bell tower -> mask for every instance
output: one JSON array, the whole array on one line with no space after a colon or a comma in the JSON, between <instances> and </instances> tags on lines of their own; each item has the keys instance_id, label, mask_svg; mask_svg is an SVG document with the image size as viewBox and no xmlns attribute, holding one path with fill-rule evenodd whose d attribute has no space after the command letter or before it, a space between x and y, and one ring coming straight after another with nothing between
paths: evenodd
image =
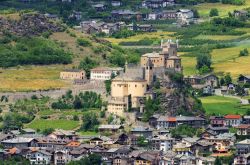
<instances>
[{"instance_id":1,"label":"bell tower","mask_svg":"<svg viewBox=\"0 0 250 165\"><path fill-rule=\"evenodd\" d=\"M150 85L152 84L153 80L153 72L154 66L150 58L148 58L148 60L145 66L145 79L147 80L147 84Z\"/></svg>"}]
</instances>

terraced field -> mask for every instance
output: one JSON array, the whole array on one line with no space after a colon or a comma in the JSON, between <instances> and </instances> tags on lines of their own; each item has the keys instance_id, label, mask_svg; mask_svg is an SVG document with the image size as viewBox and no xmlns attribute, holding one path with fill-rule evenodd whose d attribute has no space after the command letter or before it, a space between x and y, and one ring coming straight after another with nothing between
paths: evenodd
<instances>
[{"instance_id":1,"label":"terraced field","mask_svg":"<svg viewBox=\"0 0 250 165\"><path fill-rule=\"evenodd\" d=\"M246 0L246 4L244 5L239 6L235 5L226 4L218 3L203 3L196 6L195 7L198 11L201 16L204 17L209 17L209 13L212 8L217 8L219 12L219 16L224 17L228 15L228 12L234 12L232 11L237 10L244 9L250 7L250 0Z\"/></svg>"}]
</instances>

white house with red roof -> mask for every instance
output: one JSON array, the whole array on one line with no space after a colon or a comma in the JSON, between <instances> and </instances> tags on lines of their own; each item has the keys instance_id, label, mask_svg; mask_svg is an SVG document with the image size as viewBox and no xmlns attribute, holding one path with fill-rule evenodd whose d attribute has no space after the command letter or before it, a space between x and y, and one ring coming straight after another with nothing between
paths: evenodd
<instances>
[{"instance_id":1,"label":"white house with red roof","mask_svg":"<svg viewBox=\"0 0 250 165\"><path fill-rule=\"evenodd\" d=\"M242 117L239 115L231 115L229 114L224 116L226 123L227 126L239 126L240 125L242 121Z\"/></svg>"}]
</instances>

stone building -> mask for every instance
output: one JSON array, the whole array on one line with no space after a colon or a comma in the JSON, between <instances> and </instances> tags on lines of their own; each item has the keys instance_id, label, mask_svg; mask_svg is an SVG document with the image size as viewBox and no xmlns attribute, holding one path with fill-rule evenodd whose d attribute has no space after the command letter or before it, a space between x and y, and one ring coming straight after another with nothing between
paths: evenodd
<instances>
[{"instance_id":1,"label":"stone building","mask_svg":"<svg viewBox=\"0 0 250 165\"><path fill-rule=\"evenodd\" d=\"M81 70L73 69L68 69L66 70L65 70L61 72L60 73L60 78L63 79L75 80L76 79L84 79L85 77L85 71Z\"/></svg>"},{"instance_id":2,"label":"stone building","mask_svg":"<svg viewBox=\"0 0 250 165\"><path fill-rule=\"evenodd\" d=\"M158 53L154 53L144 54L141 58L141 62L140 66L137 65L125 64L125 72L121 74L112 80L111 87L111 97L108 102L108 112L115 114L119 116L124 116L124 112L133 109L138 109L142 114L144 111L144 105L145 99L151 97L152 99L154 98L153 93L149 90L156 78L161 76L167 70L178 72L182 72L181 62L181 58L177 57L177 44L170 41L166 43L162 43L162 52Z\"/></svg>"},{"instance_id":3,"label":"stone building","mask_svg":"<svg viewBox=\"0 0 250 165\"><path fill-rule=\"evenodd\" d=\"M180 72L182 71L181 59L177 54L178 43L174 43L169 40L169 41L165 43L162 41L161 45L162 51L157 53L158 52L147 53L141 56L141 66L145 68L146 64L148 61L149 59L153 64L155 69L156 68L166 68L174 70Z\"/></svg>"}]
</instances>

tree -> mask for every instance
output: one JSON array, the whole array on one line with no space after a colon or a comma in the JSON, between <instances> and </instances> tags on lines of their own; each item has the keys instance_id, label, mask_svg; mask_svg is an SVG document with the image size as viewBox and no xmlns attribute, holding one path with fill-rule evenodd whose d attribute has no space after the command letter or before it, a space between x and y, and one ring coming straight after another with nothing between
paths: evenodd
<instances>
[{"instance_id":1,"label":"tree","mask_svg":"<svg viewBox=\"0 0 250 165\"><path fill-rule=\"evenodd\" d=\"M219 14L218 9L216 8L212 8L210 11L209 16L212 17L220 15Z\"/></svg>"},{"instance_id":2,"label":"tree","mask_svg":"<svg viewBox=\"0 0 250 165\"><path fill-rule=\"evenodd\" d=\"M216 159L214 163L214 165L222 165L222 163L219 157L216 157Z\"/></svg>"},{"instance_id":3,"label":"tree","mask_svg":"<svg viewBox=\"0 0 250 165\"><path fill-rule=\"evenodd\" d=\"M220 84L221 86L225 85L225 79L222 77L220 80Z\"/></svg>"},{"instance_id":4,"label":"tree","mask_svg":"<svg viewBox=\"0 0 250 165\"><path fill-rule=\"evenodd\" d=\"M224 78L225 80L225 84L228 85L232 83L232 79L230 73L227 73Z\"/></svg>"},{"instance_id":5,"label":"tree","mask_svg":"<svg viewBox=\"0 0 250 165\"><path fill-rule=\"evenodd\" d=\"M81 99L80 100L79 96L76 96L73 103L74 107L74 109L81 109L83 107Z\"/></svg>"},{"instance_id":6,"label":"tree","mask_svg":"<svg viewBox=\"0 0 250 165\"><path fill-rule=\"evenodd\" d=\"M200 17L199 13L197 9L192 9L194 18L199 18Z\"/></svg>"},{"instance_id":7,"label":"tree","mask_svg":"<svg viewBox=\"0 0 250 165\"><path fill-rule=\"evenodd\" d=\"M211 69L211 62L212 64L211 60L211 56L208 54L201 54L196 57L197 65L196 63L196 68L199 70L203 67L205 66L210 69Z\"/></svg>"},{"instance_id":8,"label":"tree","mask_svg":"<svg viewBox=\"0 0 250 165\"><path fill-rule=\"evenodd\" d=\"M42 133L42 134L47 136L48 135L52 133L53 131L54 133L54 129L52 128L47 128L43 130Z\"/></svg>"},{"instance_id":9,"label":"tree","mask_svg":"<svg viewBox=\"0 0 250 165\"><path fill-rule=\"evenodd\" d=\"M144 136L139 136L141 137L138 137L137 141L137 145L140 147L146 147L148 144L148 142Z\"/></svg>"},{"instance_id":10,"label":"tree","mask_svg":"<svg viewBox=\"0 0 250 165\"><path fill-rule=\"evenodd\" d=\"M89 78L90 78L90 69L91 69L97 66L98 64L95 60L90 58L90 56L89 58L88 56L84 58L80 63L79 67L77 68L82 69L86 72L86 77Z\"/></svg>"},{"instance_id":11,"label":"tree","mask_svg":"<svg viewBox=\"0 0 250 165\"><path fill-rule=\"evenodd\" d=\"M249 53L247 48L244 48L246 49L241 50L239 56L248 56L249 54Z\"/></svg>"},{"instance_id":12,"label":"tree","mask_svg":"<svg viewBox=\"0 0 250 165\"><path fill-rule=\"evenodd\" d=\"M89 112L82 116L83 123L81 127L82 130L85 131L89 131L90 129L92 132L99 123L98 118L97 120L97 115L95 113Z\"/></svg>"},{"instance_id":13,"label":"tree","mask_svg":"<svg viewBox=\"0 0 250 165\"><path fill-rule=\"evenodd\" d=\"M171 133L173 137L178 138L176 137L180 137L184 135L185 135L189 137L193 137L196 133L196 129L193 128L193 127L186 125L180 125L175 128L171 130Z\"/></svg>"},{"instance_id":14,"label":"tree","mask_svg":"<svg viewBox=\"0 0 250 165\"><path fill-rule=\"evenodd\" d=\"M78 161L72 161L69 163L67 164L70 165L101 165L102 163L102 159L101 155L97 154L90 154L90 155L85 157Z\"/></svg>"}]
</instances>

